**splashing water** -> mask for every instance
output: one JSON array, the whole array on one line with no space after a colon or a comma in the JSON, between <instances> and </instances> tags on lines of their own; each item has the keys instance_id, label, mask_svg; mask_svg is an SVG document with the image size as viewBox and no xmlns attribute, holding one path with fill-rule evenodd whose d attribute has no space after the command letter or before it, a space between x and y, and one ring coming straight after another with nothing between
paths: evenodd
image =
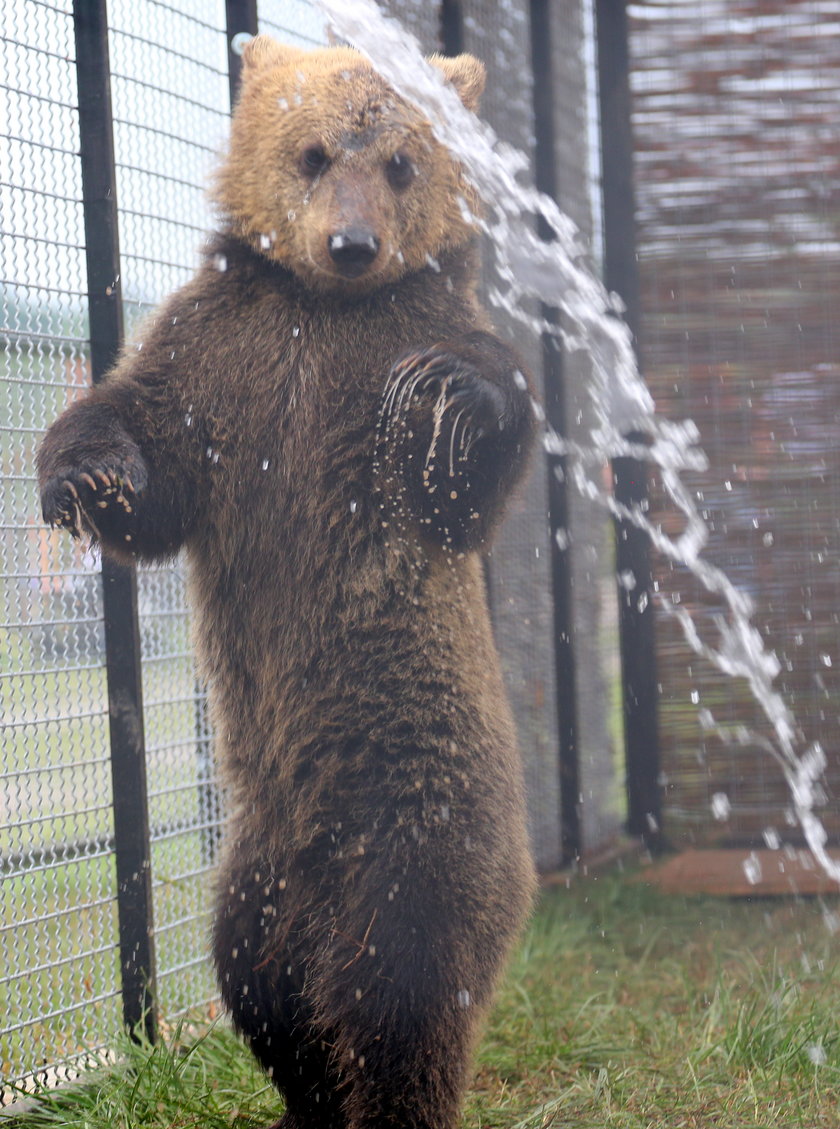
<instances>
[{"instance_id":1,"label":"splashing water","mask_svg":"<svg viewBox=\"0 0 840 1129\"><path fill-rule=\"evenodd\" d=\"M415 38L394 19L384 15L372 0L316 0L336 33L360 50L395 89L425 113L437 138L456 156L488 209L487 217L470 217L488 236L495 259L497 285L488 291L488 300L534 331L558 336L567 350L582 350L591 360L589 391L595 412L587 446L570 443L547 427L544 445L551 453L567 455L567 473L584 496L607 507L614 516L646 531L654 547L669 560L687 567L709 592L720 598L726 611L717 618L719 638L715 646L702 639L690 613L659 593L661 608L676 618L690 647L728 676L744 678L773 729L773 741L742 727L733 732L717 725L708 710L701 711L701 723L730 745L759 744L777 761L790 789L792 806L812 853L829 876L840 883L840 865L827 854L825 829L814 812L827 759L819 743L799 751L795 718L773 683L781 666L751 622L752 602L721 570L701 557L710 534L681 477L684 472L708 467L692 421L672 422L656 416L653 400L638 371L630 331L621 318L623 306L584 265L585 245L576 226L549 197L517 180L530 169L527 156L498 139L491 128L466 109L453 89L445 85L440 72L427 63ZM684 519L684 529L676 536L667 535L636 506L626 507L604 492L596 478L605 460L625 456L648 461L657 466L663 488ZM564 330L526 311L529 298L563 310L569 324ZM551 243L539 238L533 217L542 216L554 235ZM635 431L646 441L631 443L624 436Z\"/></svg>"}]
</instances>

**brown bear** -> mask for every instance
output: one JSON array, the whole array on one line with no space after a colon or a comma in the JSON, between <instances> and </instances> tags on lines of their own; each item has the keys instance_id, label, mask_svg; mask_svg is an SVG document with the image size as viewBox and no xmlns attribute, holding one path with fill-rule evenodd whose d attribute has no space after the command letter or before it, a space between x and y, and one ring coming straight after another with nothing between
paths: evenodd
<instances>
[{"instance_id":1,"label":"brown bear","mask_svg":"<svg viewBox=\"0 0 840 1129\"><path fill-rule=\"evenodd\" d=\"M395 93L356 51L343 47L301 51L259 36L245 49L243 86L215 193L223 221L195 278L166 302L102 384L66 411L50 429L37 456L45 520L92 537L119 560L155 560L186 548L200 660L210 688L219 755L229 788L230 822L220 874L214 948L222 994L237 1027L285 1097L285 1129L455 1126L480 1019L533 897L534 873L527 843L521 769L488 617L481 554L524 464L534 430L533 403L517 356L493 335L475 296L475 234L463 205L477 203L460 170L419 112ZM472 107L484 83L481 63L462 57L431 60Z\"/></svg>"}]
</instances>

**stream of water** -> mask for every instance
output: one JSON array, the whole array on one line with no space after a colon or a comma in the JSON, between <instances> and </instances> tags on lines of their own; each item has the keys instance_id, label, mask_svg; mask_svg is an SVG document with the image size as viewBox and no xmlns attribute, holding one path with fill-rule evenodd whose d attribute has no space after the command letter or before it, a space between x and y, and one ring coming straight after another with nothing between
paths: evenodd
<instances>
[{"instance_id":1,"label":"stream of water","mask_svg":"<svg viewBox=\"0 0 840 1129\"><path fill-rule=\"evenodd\" d=\"M840 883L840 866L826 851L826 832L815 811L827 758L818 742L802 748L792 710L773 685L781 666L752 623L753 602L719 568L702 557L710 534L682 474L707 467L697 428L691 421L673 422L656 415L654 402L638 371L630 331L621 317L622 304L586 266L585 248L578 229L553 200L519 180L530 169L527 156L498 139L491 128L464 107L454 90L444 85L440 73L426 62L415 38L394 19L384 15L372 0L317 0L336 33L364 53L391 85L426 114L438 139L457 156L487 207L487 215L474 221L487 233L495 260L497 284L489 291L488 300L534 331L560 334L566 350L583 350L592 364L589 391L595 409L588 444L572 444L547 428L544 442L550 452L567 455L567 470L577 489L621 518L645 530L656 550L694 575L722 603L714 642L703 638L689 611L659 594L660 607L677 620L691 649L732 678L744 678L772 729L772 741L742 727L732 731L718 725L709 711L701 711L701 723L729 744L757 744L777 761L790 789L792 807L810 849L826 874ZM606 460L627 455L651 462L670 501L683 517L680 534L670 537L638 507L626 508L605 491L599 474ZM568 321L563 331L528 312L535 300L563 310ZM550 243L538 237L534 216L541 214L555 235ZM629 443L624 437L632 432L643 434L645 443Z\"/></svg>"}]
</instances>

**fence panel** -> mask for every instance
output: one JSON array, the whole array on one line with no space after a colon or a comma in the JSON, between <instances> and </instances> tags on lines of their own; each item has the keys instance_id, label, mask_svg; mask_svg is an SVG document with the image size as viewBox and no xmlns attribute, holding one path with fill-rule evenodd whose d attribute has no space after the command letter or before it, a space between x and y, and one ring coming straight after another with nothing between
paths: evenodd
<instances>
[{"instance_id":1,"label":"fence panel","mask_svg":"<svg viewBox=\"0 0 840 1129\"><path fill-rule=\"evenodd\" d=\"M67 538L41 528L34 478L34 448L45 425L87 386L89 371L85 259L73 18L70 3L7 5L7 30L0 44L0 68L4 76L1 117L13 134L3 142L8 179L0 187L2 222L2 337L0 341L0 458L2 462L0 566L0 868L3 908L0 917L0 1070L4 1078L19 1077L61 1064L84 1049L98 1048L120 1022L117 927L101 587L96 564L74 549Z\"/></svg>"},{"instance_id":2,"label":"fence panel","mask_svg":"<svg viewBox=\"0 0 840 1129\"><path fill-rule=\"evenodd\" d=\"M840 457L836 432L840 417L839 322L840 180L837 161L836 111L840 89L840 35L833 5L785 0L707 0L698 6L662 1L632 5L632 74L642 298L642 349L646 376L662 412L698 422L711 467L690 482L711 534L707 555L755 600L755 625L781 664L777 684L798 721L798 750L820 743L829 762L822 815L832 836L840 834L836 795L840 787L838 607L840 603ZM662 615L658 623L666 834L675 842L724 840L774 843L800 834L790 823L788 791L781 771L762 745L772 732L745 686L710 670L689 651L674 620ZM721 606L685 575L659 564L662 595L691 609L712 641ZM731 731L729 744L701 723L703 709ZM667 528L677 528L672 514L659 515Z\"/></svg>"}]
</instances>

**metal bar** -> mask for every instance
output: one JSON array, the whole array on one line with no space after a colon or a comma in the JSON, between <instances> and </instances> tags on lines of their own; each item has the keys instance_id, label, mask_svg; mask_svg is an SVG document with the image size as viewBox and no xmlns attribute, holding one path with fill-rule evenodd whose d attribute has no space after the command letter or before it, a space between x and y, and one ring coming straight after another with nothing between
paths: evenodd
<instances>
[{"instance_id":1,"label":"metal bar","mask_svg":"<svg viewBox=\"0 0 840 1129\"><path fill-rule=\"evenodd\" d=\"M113 799L123 1017L129 1031L155 1039L155 959L151 871L136 574L134 568L118 565L105 558L102 567ZM92 377L95 384L101 381L115 360L123 338L123 322L106 0L73 0L89 310Z\"/></svg>"},{"instance_id":2,"label":"metal bar","mask_svg":"<svg viewBox=\"0 0 840 1129\"><path fill-rule=\"evenodd\" d=\"M254 36L258 34L257 0L226 0L226 24L228 51L228 71L231 109L235 104L241 77L242 64L241 53L234 48L234 40L237 35L244 34Z\"/></svg>"},{"instance_id":3,"label":"metal bar","mask_svg":"<svg viewBox=\"0 0 840 1129\"><path fill-rule=\"evenodd\" d=\"M442 0L440 8L440 38L443 54L450 56L456 56L464 52L464 26L462 6L459 0Z\"/></svg>"},{"instance_id":4,"label":"metal bar","mask_svg":"<svg viewBox=\"0 0 840 1129\"><path fill-rule=\"evenodd\" d=\"M628 816L628 831L644 838L650 849L662 848L662 805L659 779L658 696L649 538L631 523L616 521L618 576L631 575L635 582L633 590L619 589L619 621L623 684ZM630 113L628 24L625 0L595 0L603 178L605 286L621 296L626 306L626 318L638 345L640 322L640 283L636 253L632 139ZM627 507L648 507L647 465L635 459L624 458L613 460L615 499ZM631 435L629 439L644 442L643 436Z\"/></svg>"},{"instance_id":5,"label":"metal bar","mask_svg":"<svg viewBox=\"0 0 840 1129\"><path fill-rule=\"evenodd\" d=\"M213 762L210 727L206 698L197 680L194 685L194 721L196 745L198 802L202 832L201 858L209 863L215 862L221 838L221 802L217 785L213 777ZM234 42L237 36L244 35L254 36L258 34L258 21L257 0L226 0L226 30L228 49L228 74L231 111L235 107L242 70L241 50L235 49Z\"/></svg>"},{"instance_id":6,"label":"metal bar","mask_svg":"<svg viewBox=\"0 0 840 1129\"><path fill-rule=\"evenodd\" d=\"M554 647L559 749L561 847L563 863L573 861L581 852L580 787L578 745L576 660L574 650L571 555L561 535L568 530L569 514L566 457L549 454L547 458L549 513L551 534ZM533 108L535 141L534 166L536 188L555 199L559 197L555 147L554 89L548 0L530 0L531 61L533 78ZM563 360L557 338L546 332L542 341L546 417L552 428L562 436L566 430L566 413ZM541 314L548 322L558 322L558 310L542 305ZM547 240L553 237L541 218L538 233Z\"/></svg>"}]
</instances>

